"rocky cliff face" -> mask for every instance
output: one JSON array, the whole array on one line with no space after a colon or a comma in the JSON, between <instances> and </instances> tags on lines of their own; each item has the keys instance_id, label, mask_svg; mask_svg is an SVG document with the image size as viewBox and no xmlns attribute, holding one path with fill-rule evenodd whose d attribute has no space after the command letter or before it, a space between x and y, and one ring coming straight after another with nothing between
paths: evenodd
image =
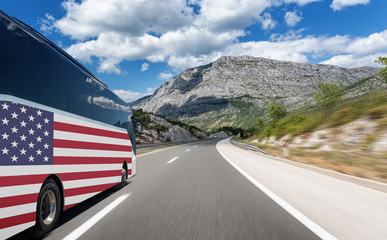
<instances>
[{"instance_id":1,"label":"rocky cliff face","mask_svg":"<svg viewBox=\"0 0 387 240\"><path fill-rule=\"evenodd\" d=\"M189 69L167 82L157 89L153 95L136 102L135 108L165 116L169 119L179 120L206 130L214 129L223 126L247 127L263 114L267 104L272 100L291 108L306 101L312 101L312 95L319 82L337 83L345 87L365 78L369 77L378 72L379 68L364 67L352 69L347 69L329 65L322 65L307 63L296 63L244 56L240 57L223 57L210 64Z\"/></svg>"},{"instance_id":2,"label":"rocky cliff face","mask_svg":"<svg viewBox=\"0 0 387 240\"><path fill-rule=\"evenodd\" d=\"M146 126L143 126L143 131L141 134L137 134L137 143L149 143L172 142L178 142L193 141L201 139L206 139L208 135L196 129L190 129L182 127L181 126L172 124L166 120L162 118L155 116L152 114L147 114L149 121Z\"/></svg>"}]
</instances>

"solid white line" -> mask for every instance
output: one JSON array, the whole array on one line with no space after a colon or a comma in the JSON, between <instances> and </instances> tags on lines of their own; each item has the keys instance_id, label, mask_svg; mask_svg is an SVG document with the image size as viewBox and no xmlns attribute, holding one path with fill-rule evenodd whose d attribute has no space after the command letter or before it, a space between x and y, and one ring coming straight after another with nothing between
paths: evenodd
<instances>
[{"instance_id":1,"label":"solid white line","mask_svg":"<svg viewBox=\"0 0 387 240\"><path fill-rule=\"evenodd\" d=\"M282 199L270 190L256 180L243 170L236 165L223 154L220 150L218 145L222 140L215 145L218 151L225 160L226 160L237 170L257 187L274 201L309 229L322 239L336 240L337 238L332 235L327 231L318 225L289 204Z\"/></svg>"},{"instance_id":2,"label":"solid white line","mask_svg":"<svg viewBox=\"0 0 387 240\"><path fill-rule=\"evenodd\" d=\"M116 207L130 195L130 193L121 196L107 206L102 210L95 215L71 233L66 237L62 240L74 240L78 238L83 234L95 224Z\"/></svg>"},{"instance_id":3,"label":"solid white line","mask_svg":"<svg viewBox=\"0 0 387 240\"><path fill-rule=\"evenodd\" d=\"M179 156L175 157L169 161L168 160L167 164L171 163L180 157L177 157Z\"/></svg>"},{"instance_id":4,"label":"solid white line","mask_svg":"<svg viewBox=\"0 0 387 240\"><path fill-rule=\"evenodd\" d=\"M188 149L184 152L188 152L192 149Z\"/></svg>"}]
</instances>

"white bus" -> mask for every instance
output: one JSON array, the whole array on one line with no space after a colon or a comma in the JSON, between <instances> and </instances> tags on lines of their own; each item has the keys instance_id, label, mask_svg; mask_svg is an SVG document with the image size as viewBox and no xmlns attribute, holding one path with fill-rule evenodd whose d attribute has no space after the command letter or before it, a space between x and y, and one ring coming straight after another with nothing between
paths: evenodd
<instances>
[{"instance_id":1,"label":"white bus","mask_svg":"<svg viewBox=\"0 0 387 240\"><path fill-rule=\"evenodd\" d=\"M88 198L117 184L124 185L127 178L133 177L136 173L135 140L133 125L130 119L132 113L128 105L111 91L108 87L82 65L32 28L0 11L0 239L5 239L33 225L38 232L44 233L53 229L58 222L61 212Z\"/></svg>"}]
</instances>

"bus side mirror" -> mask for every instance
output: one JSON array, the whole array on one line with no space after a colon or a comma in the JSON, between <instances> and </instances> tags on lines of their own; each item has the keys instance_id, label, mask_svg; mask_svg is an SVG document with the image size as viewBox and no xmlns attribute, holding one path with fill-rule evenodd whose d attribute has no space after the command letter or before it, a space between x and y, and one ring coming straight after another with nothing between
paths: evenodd
<instances>
[{"instance_id":1,"label":"bus side mirror","mask_svg":"<svg viewBox=\"0 0 387 240\"><path fill-rule=\"evenodd\" d=\"M141 123L137 123L137 131L140 135L142 132L142 127Z\"/></svg>"}]
</instances>

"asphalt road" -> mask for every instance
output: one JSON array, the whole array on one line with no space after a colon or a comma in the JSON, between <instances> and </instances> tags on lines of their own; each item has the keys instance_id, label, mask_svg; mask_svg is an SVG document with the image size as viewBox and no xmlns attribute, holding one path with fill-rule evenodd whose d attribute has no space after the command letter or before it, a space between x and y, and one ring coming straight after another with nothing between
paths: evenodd
<instances>
[{"instance_id":1,"label":"asphalt road","mask_svg":"<svg viewBox=\"0 0 387 240\"><path fill-rule=\"evenodd\" d=\"M109 190L65 212L59 226L45 237L49 239L72 239L77 232L80 239L318 239L318 237L244 177L219 154L216 148L216 140L206 142L183 145L138 157L137 168L137 175L123 188L117 191ZM114 206L109 213L105 211L113 201ZM96 215L101 216L100 220L95 220ZM78 228L84 229L80 234ZM84 222L88 227L81 226Z\"/></svg>"}]
</instances>

